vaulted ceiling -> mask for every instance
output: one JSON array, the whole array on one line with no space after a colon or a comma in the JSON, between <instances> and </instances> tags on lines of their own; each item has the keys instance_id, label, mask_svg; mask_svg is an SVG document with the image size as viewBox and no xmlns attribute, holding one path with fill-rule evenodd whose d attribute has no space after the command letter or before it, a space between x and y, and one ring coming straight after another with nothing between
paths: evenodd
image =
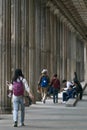
<instances>
[{"instance_id":1,"label":"vaulted ceiling","mask_svg":"<svg viewBox=\"0 0 87 130\"><path fill-rule=\"evenodd\" d=\"M52 0L54 3L61 11L68 19L72 24L75 28L80 34L83 38L84 39L87 41L87 0Z\"/></svg>"}]
</instances>

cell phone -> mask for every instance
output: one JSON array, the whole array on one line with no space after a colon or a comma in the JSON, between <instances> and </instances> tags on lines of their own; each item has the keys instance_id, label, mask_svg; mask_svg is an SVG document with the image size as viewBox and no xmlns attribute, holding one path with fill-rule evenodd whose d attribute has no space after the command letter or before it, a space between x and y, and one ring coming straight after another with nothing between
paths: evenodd
<instances>
[{"instance_id":1,"label":"cell phone","mask_svg":"<svg viewBox=\"0 0 87 130\"><path fill-rule=\"evenodd\" d=\"M11 83L8 81L6 81L6 84L9 85Z\"/></svg>"}]
</instances>

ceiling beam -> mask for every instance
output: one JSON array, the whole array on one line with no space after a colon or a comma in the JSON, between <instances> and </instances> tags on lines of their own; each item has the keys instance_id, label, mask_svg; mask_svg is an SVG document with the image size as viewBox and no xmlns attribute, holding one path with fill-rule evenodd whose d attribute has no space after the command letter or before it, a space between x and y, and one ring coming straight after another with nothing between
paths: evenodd
<instances>
[{"instance_id":1,"label":"ceiling beam","mask_svg":"<svg viewBox=\"0 0 87 130\"><path fill-rule=\"evenodd\" d=\"M83 38L83 39L87 41L87 38L85 32L83 27L82 29L82 25L81 27L78 21L76 21L76 20L72 15L71 13L66 7L62 1L58 0L51 0L54 4L55 5L56 5L59 10L60 8L60 10L62 13L69 21L74 27L77 31L78 33L79 31L79 33Z\"/></svg>"}]
</instances>

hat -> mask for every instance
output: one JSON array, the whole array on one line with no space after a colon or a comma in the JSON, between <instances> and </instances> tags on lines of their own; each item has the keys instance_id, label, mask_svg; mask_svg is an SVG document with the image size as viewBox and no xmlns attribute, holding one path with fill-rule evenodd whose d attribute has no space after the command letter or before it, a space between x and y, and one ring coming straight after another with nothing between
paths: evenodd
<instances>
[{"instance_id":1,"label":"hat","mask_svg":"<svg viewBox=\"0 0 87 130\"><path fill-rule=\"evenodd\" d=\"M41 73L43 74L48 71L47 69L43 69Z\"/></svg>"}]
</instances>

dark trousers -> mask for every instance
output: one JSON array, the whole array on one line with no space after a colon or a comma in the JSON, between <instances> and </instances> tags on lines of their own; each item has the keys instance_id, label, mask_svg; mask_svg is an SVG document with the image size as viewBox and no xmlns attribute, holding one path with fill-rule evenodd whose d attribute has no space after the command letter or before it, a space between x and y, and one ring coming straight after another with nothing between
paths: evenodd
<instances>
[{"instance_id":1,"label":"dark trousers","mask_svg":"<svg viewBox=\"0 0 87 130\"><path fill-rule=\"evenodd\" d=\"M80 98L79 96L80 100L82 100L83 92L84 91L79 91L77 95L77 97L80 93Z\"/></svg>"},{"instance_id":2,"label":"dark trousers","mask_svg":"<svg viewBox=\"0 0 87 130\"><path fill-rule=\"evenodd\" d=\"M54 103L58 103L58 89L57 88L53 88L53 101Z\"/></svg>"}]
</instances>

